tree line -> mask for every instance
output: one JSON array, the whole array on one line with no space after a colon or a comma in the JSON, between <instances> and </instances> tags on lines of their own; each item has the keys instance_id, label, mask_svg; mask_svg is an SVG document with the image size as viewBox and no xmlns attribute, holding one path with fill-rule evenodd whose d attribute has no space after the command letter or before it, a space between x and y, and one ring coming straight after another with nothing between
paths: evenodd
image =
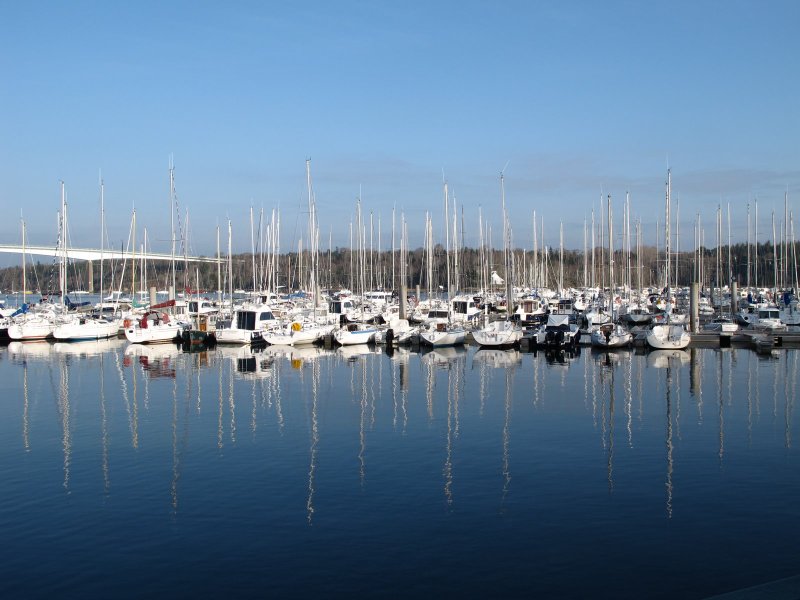
<instances>
[{"instance_id":1,"label":"tree line","mask_svg":"<svg viewBox=\"0 0 800 600\"><path fill-rule=\"evenodd\" d=\"M564 287L581 287L586 283L608 288L608 251L598 247L594 253L594 271L591 266L590 253L572 250L549 249L536 255L531 251L513 250L508 261L501 250L460 249L456 257L450 252L450 288L473 292L488 285L487 276L494 270L501 279L508 279L509 272L514 286L544 285L556 289L561 281ZM211 263L175 263L176 290L212 292L220 288L250 291L254 288L279 287L279 291L306 290L310 283L310 258L307 253L283 253L270 261L247 253L222 258L221 266ZM317 262L317 284L335 290L347 288L357 292L367 289L397 290L400 285L400 251L360 252L346 248L338 248L320 253ZM777 257L771 242L752 246L743 243L721 248L719 259L719 283L724 286L735 280L741 286L749 284L764 287L795 287L797 278L796 247L778 248ZM163 262L137 263L135 270L121 261L106 261L101 289L99 261L74 261L68 267L68 289L108 293L110 289L130 291L133 275L138 289L150 288L168 289L172 281L171 264ZM629 284L634 288L664 286L664 254L653 247L643 247L640 258L633 252L629 258L622 250L614 253L615 285ZM448 286L447 252L438 244L430 257L423 247L407 251L407 286L412 290L419 285L422 291L444 289ZM717 285L718 257L717 248L702 248L698 251L676 253L671 257L672 281L684 286L697 279L706 287ZM27 291L55 294L59 288L57 259L27 264L26 271ZM0 268L0 289L6 294L22 289L22 266ZM273 276L267 277L265 263L273 264Z\"/></svg>"}]
</instances>

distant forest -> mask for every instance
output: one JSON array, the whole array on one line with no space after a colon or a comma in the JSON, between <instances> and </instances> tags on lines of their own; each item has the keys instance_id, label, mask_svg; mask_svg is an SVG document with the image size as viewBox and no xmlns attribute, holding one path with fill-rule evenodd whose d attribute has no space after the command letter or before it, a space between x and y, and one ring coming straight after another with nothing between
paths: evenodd
<instances>
[{"instance_id":1,"label":"distant forest","mask_svg":"<svg viewBox=\"0 0 800 600\"><path fill-rule=\"evenodd\" d=\"M582 287L585 282L592 283L592 271L596 286L608 285L607 250L595 248L595 269L591 270L591 253L584 257L584 251L564 250L562 267L559 250L550 248L544 258L540 250L536 262L532 251L513 250L507 269L502 250L487 251L482 262L480 250L465 248L458 251L458 268L451 252L450 277L454 287L464 291L480 290L487 273L494 271L505 280L510 270L513 286L543 285L556 289L562 276L564 287ZM359 292L362 288L392 290L400 287L400 252L385 251L359 254L356 250L338 248L320 253L317 268L319 286L336 290L344 287ZM750 246L750 261L748 270L748 245L731 245L729 265L727 246L720 248L719 259L719 280L722 285L729 284L729 275L742 286L748 283L762 287L795 287L797 279L796 248L778 246L778 261L776 265L772 243ZM253 290L254 284L260 289L274 287L266 272L267 257L239 254L232 257L232 283L229 279L228 259L224 256L219 271L216 264L176 263L176 289L217 291L221 277L223 289ZM635 252L628 258L621 250L614 253L614 280L617 286L627 282L633 287L663 287L664 255L652 247L642 248L640 264ZM685 286L697 278L705 287L717 285L717 249L702 248L700 252L683 252L672 256L670 281ZM294 253L278 255L274 268L281 291L304 289L309 285L310 255ZM48 262L27 263L27 291L49 293L58 292L58 263L53 259ZM100 261L75 261L68 266L68 289L98 292L100 288ZM148 261L145 266L136 260L136 287L141 290L144 276L148 288L168 289L172 279L170 263ZM407 285L411 291L419 284L424 292L429 287L426 251L419 247L407 253ZM120 277L125 273L121 290L129 291L134 270L121 262L105 261L103 292L120 289ZM447 286L446 252L441 245L434 249L431 288L435 290ZM0 291L11 293L20 290L22 285L22 267L0 268Z\"/></svg>"}]
</instances>

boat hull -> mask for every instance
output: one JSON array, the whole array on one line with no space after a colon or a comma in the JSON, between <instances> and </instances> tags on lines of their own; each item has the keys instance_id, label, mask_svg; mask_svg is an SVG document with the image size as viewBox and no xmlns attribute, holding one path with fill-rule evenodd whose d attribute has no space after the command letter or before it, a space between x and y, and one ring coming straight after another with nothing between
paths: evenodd
<instances>
[{"instance_id":1,"label":"boat hull","mask_svg":"<svg viewBox=\"0 0 800 600\"><path fill-rule=\"evenodd\" d=\"M667 350L678 349L684 349L689 345L691 338L682 325L655 325L647 332L646 339L649 346L656 349L663 349Z\"/></svg>"},{"instance_id":2,"label":"boat hull","mask_svg":"<svg viewBox=\"0 0 800 600\"><path fill-rule=\"evenodd\" d=\"M53 332L53 336L56 340L63 341L83 341L105 339L117 337L119 330L119 323L112 321L88 319L83 323L68 323L57 326Z\"/></svg>"},{"instance_id":3,"label":"boat hull","mask_svg":"<svg viewBox=\"0 0 800 600\"><path fill-rule=\"evenodd\" d=\"M54 325L49 319L36 318L17 323L15 323L9 326L7 332L10 340L19 341L44 340L53 337Z\"/></svg>"},{"instance_id":4,"label":"boat hull","mask_svg":"<svg viewBox=\"0 0 800 600\"><path fill-rule=\"evenodd\" d=\"M130 343L137 344L151 344L175 342L182 337L183 329L176 324L172 323L150 326L146 328L142 328L138 326L132 326L125 329L125 337Z\"/></svg>"},{"instance_id":5,"label":"boat hull","mask_svg":"<svg viewBox=\"0 0 800 600\"><path fill-rule=\"evenodd\" d=\"M420 333L421 342L433 347L439 347L460 345L464 344L466 336L466 331L459 328L442 331L436 330L424 331Z\"/></svg>"},{"instance_id":6,"label":"boat hull","mask_svg":"<svg viewBox=\"0 0 800 600\"><path fill-rule=\"evenodd\" d=\"M478 345L484 348L494 348L509 347L515 345L522 337L523 333L521 328L509 322L500 322L490 323L487 327L472 332L473 339Z\"/></svg>"}]
</instances>

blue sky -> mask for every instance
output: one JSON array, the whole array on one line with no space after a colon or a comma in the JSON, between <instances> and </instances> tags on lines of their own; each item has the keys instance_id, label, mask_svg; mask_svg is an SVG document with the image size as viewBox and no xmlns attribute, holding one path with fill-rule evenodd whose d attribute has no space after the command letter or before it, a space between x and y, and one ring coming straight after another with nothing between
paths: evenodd
<instances>
[{"instance_id":1,"label":"blue sky","mask_svg":"<svg viewBox=\"0 0 800 600\"><path fill-rule=\"evenodd\" d=\"M108 235L116 246L126 238L134 206L140 239L145 226L154 251L166 251L169 228L168 161L173 155L180 211L189 211L192 252L214 253L216 225L232 220L237 251L250 248L249 210L281 208L283 250L294 248L305 231L305 160L310 157L324 248L331 232L334 245L345 246L359 193L365 214L381 219L384 248L389 244L392 207L406 215L412 248L421 245L425 210L431 210L437 235L442 231L442 174L463 209L467 244L477 244L479 206L493 225L495 244L501 244L499 173L506 166L506 198L517 246L530 248L532 210L544 219L547 244L558 245L558 223L563 220L567 247L582 248L584 222L603 194L611 194L618 219L626 190L631 193L633 219L641 218L646 242L655 244L656 220L663 219L664 183L668 164L673 172L673 199L680 200L682 248L691 247L694 217L700 212L708 245L713 245L716 204L731 204L734 237L745 239L747 203L758 197L762 239L771 233L771 210L782 214L785 190L794 204L800 193L800 47L798 2L472 2L15 2L0 2L0 169L0 243L20 243L20 217L25 218L31 243L55 244L60 179L66 182L72 244L99 247L99 171L104 177Z\"/></svg>"}]
</instances>

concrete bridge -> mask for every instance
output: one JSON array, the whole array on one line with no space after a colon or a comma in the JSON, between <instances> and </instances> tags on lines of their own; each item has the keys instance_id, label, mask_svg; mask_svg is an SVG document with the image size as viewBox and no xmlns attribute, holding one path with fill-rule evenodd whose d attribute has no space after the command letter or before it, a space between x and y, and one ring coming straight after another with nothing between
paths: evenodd
<instances>
[{"instance_id":1,"label":"concrete bridge","mask_svg":"<svg viewBox=\"0 0 800 600\"><path fill-rule=\"evenodd\" d=\"M224 259L219 260L215 257L191 256L187 257L168 254L147 252L143 253L137 253L120 250L107 249L102 251L93 249L72 248L65 250L57 247L33 246L26 245L23 249L22 245L0 245L0 253L21 254L55 257L65 257L70 259L90 261L104 259L127 259L169 261L174 260L178 262L211 263L216 264Z\"/></svg>"}]
</instances>

